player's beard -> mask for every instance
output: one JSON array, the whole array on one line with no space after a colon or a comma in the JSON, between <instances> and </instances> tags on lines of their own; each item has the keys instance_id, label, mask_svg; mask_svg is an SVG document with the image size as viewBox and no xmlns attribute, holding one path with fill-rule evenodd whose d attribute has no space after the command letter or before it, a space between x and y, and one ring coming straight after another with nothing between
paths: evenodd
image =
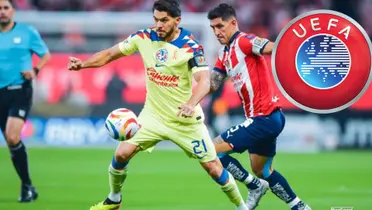
<instances>
[{"instance_id":1,"label":"player's beard","mask_svg":"<svg viewBox=\"0 0 372 210\"><path fill-rule=\"evenodd\" d=\"M11 22L11 20L9 19L0 19L0 27L3 28L7 27Z\"/></svg>"},{"instance_id":2,"label":"player's beard","mask_svg":"<svg viewBox=\"0 0 372 210\"><path fill-rule=\"evenodd\" d=\"M172 27L169 32L166 33L164 37L161 38L165 39L169 38L171 35L172 37L173 32L174 34L175 29L176 28Z\"/></svg>"}]
</instances>

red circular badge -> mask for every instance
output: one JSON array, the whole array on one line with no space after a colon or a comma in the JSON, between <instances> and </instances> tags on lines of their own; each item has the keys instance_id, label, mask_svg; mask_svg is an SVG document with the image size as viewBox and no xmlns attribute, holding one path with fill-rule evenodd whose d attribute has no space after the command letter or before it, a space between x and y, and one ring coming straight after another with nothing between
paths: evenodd
<instances>
[{"instance_id":1,"label":"red circular badge","mask_svg":"<svg viewBox=\"0 0 372 210\"><path fill-rule=\"evenodd\" d=\"M372 78L371 62L372 52L371 41L362 27L353 19L341 13L329 10L315 10L301 15L292 20L281 32L277 38L272 57L272 67L275 80L279 88L285 97L295 105L304 110L315 113L333 113L344 109L350 106L360 98L369 86Z\"/></svg>"}]
</instances>

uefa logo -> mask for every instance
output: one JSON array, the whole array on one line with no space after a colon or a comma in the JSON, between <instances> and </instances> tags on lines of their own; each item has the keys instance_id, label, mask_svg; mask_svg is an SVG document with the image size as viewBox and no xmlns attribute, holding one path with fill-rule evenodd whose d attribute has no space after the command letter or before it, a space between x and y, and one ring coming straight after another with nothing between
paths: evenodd
<instances>
[{"instance_id":1,"label":"uefa logo","mask_svg":"<svg viewBox=\"0 0 372 210\"><path fill-rule=\"evenodd\" d=\"M322 89L327 89L332 88L342 83L345 79L350 69L350 53L346 45L340 39L335 36L326 34L318 34L305 40L299 48L296 57L296 69L303 81L313 88Z\"/></svg>"},{"instance_id":2,"label":"uefa logo","mask_svg":"<svg viewBox=\"0 0 372 210\"><path fill-rule=\"evenodd\" d=\"M341 13L329 10L315 10L301 15L292 20L281 32L276 41L276 45L272 57L272 65L274 78L279 88L285 97L295 105L302 109L310 112L323 114L337 112L349 107L361 97L368 87L372 79L371 62L372 49L370 40L363 28L355 21L351 18Z\"/></svg>"}]
</instances>

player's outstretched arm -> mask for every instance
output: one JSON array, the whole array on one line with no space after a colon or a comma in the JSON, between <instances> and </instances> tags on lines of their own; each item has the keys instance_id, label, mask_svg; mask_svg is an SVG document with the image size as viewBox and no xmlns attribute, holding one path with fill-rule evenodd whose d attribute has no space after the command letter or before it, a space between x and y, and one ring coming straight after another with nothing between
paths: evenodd
<instances>
[{"instance_id":1,"label":"player's outstretched arm","mask_svg":"<svg viewBox=\"0 0 372 210\"><path fill-rule=\"evenodd\" d=\"M82 68L94 68L103 66L123 56L124 56L119 47L119 44L116 45L110 48L99 52L94 55L82 63Z\"/></svg>"},{"instance_id":2,"label":"player's outstretched arm","mask_svg":"<svg viewBox=\"0 0 372 210\"><path fill-rule=\"evenodd\" d=\"M118 44L108 49L103 50L95 54L86 60L85 61L81 61L80 59L74 57L70 57L68 68L70 70L78 71L79 70L86 68L95 68L103 66L123 56L125 56L124 55L120 49Z\"/></svg>"},{"instance_id":3,"label":"player's outstretched arm","mask_svg":"<svg viewBox=\"0 0 372 210\"><path fill-rule=\"evenodd\" d=\"M212 70L210 74L210 92L216 92L224 82L226 77L226 75L220 72L213 70Z\"/></svg>"}]
</instances>

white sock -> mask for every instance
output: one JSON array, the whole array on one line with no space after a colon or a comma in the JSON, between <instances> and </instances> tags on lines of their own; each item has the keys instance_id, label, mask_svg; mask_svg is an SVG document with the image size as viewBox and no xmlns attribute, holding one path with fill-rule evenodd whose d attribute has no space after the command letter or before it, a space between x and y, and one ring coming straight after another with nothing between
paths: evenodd
<instances>
[{"instance_id":1,"label":"white sock","mask_svg":"<svg viewBox=\"0 0 372 210\"><path fill-rule=\"evenodd\" d=\"M245 203L242 204L236 207L238 208L235 209L240 210L249 210Z\"/></svg>"},{"instance_id":2,"label":"white sock","mask_svg":"<svg viewBox=\"0 0 372 210\"><path fill-rule=\"evenodd\" d=\"M254 177L249 173L248 177L242 182L246 185L250 183L254 180Z\"/></svg>"},{"instance_id":3,"label":"white sock","mask_svg":"<svg viewBox=\"0 0 372 210\"><path fill-rule=\"evenodd\" d=\"M299 197L296 197L295 199L288 203L289 207L292 208L298 204L301 200L300 201Z\"/></svg>"},{"instance_id":4,"label":"white sock","mask_svg":"<svg viewBox=\"0 0 372 210\"><path fill-rule=\"evenodd\" d=\"M121 202L121 193L116 193L110 192L108 196L109 199L114 202Z\"/></svg>"},{"instance_id":5,"label":"white sock","mask_svg":"<svg viewBox=\"0 0 372 210\"><path fill-rule=\"evenodd\" d=\"M260 179L255 177L251 174L248 174L247 178L242 182L247 186L249 190L253 190L258 188L261 187L261 183Z\"/></svg>"}]
</instances>

